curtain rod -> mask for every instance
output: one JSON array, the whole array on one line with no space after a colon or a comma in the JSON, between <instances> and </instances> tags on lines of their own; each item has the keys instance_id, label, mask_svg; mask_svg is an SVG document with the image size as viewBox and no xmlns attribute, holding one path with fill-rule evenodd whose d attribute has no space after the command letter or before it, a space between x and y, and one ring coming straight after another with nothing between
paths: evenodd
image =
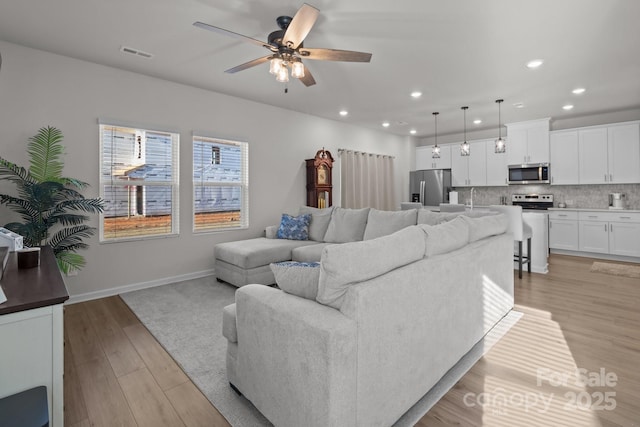
<instances>
[{"instance_id":1,"label":"curtain rod","mask_svg":"<svg viewBox=\"0 0 640 427\"><path fill-rule=\"evenodd\" d=\"M354 150L341 148L338 148L338 154L340 154L343 152L350 152L352 153L365 155L383 157L388 157L394 159L395 159L395 156L384 154L371 153Z\"/></svg>"}]
</instances>

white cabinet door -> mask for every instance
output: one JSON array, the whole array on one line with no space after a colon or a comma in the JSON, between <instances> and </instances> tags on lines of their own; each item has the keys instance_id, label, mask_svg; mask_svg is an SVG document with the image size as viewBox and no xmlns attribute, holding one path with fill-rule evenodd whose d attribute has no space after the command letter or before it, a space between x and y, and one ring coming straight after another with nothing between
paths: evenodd
<instances>
[{"instance_id":1,"label":"white cabinet door","mask_svg":"<svg viewBox=\"0 0 640 427\"><path fill-rule=\"evenodd\" d=\"M470 142L470 154L468 157L468 175L469 185L474 186L485 186L487 182L487 173L486 175L487 167L485 143L484 141L479 141L475 142Z\"/></svg>"},{"instance_id":2,"label":"white cabinet door","mask_svg":"<svg viewBox=\"0 0 640 427\"><path fill-rule=\"evenodd\" d=\"M573 250L576 251L579 249L578 240L578 221L574 220L567 220L549 219L549 247L553 249Z\"/></svg>"},{"instance_id":3,"label":"white cabinet door","mask_svg":"<svg viewBox=\"0 0 640 427\"><path fill-rule=\"evenodd\" d=\"M579 250L581 251L599 253L609 253L609 225L607 222L593 221L579 221Z\"/></svg>"},{"instance_id":4,"label":"white cabinet door","mask_svg":"<svg viewBox=\"0 0 640 427\"><path fill-rule=\"evenodd\" d=\"M495 153L494 141L492 140L485 141L487 186L506 186L508 178L508 165L506 153Z\"/></svg>"},{"instance_id":5,"label":"white cabinet door","mask_svg":"<svg viewBox=\"0 0 640 427\"><path fill-rule=\"evenodd\" d=\"M634 122L634 124L611 126L608 127L608 164L609 182L614 183L640 183L640 124Z\"/></svg>"},{"instance_id":6,"label":"white cabinet door","mask_svg":"<svg viewBox=\"0 0 640 427\"><path fill-rule=\"evenodd\" d=\"M640 257L640 223L623 223L613 222L609 224L609 252L612 254L625 256Z\"/></svg>"},{"instance_id":7,"label":"white cabinet door","mask_svg":"<svg viewBox=\"0 0 640 427\"><path fill-rule=\"evenodd\" d=\"M608 156L607 139L607 127L601 127L578 130L579 148L579 172L580 184L601 184L609 181L607 160Z\"/></svg>"},{"instance_id":8,"label":"white cabinet door","mask_svg":"<svg viewBox=\"0 0 640 427\"><path fill-rule=\"evenodd\" d=\"M429 146L424 146L416 147L416 170L446 169L451 169L451 148L448 144L444 146L440 145L440 158L436 159L433 158L433 145Z\"/></svg>"},{"instance_id":9,"label":"white cabinet door","mask_svg":"<svg viewBox=\"0 0 640 427\"><path fill-rule=\"evenodd\" d=\"M550 134L550 159L551 185L570 185L579 183L578 146L578 131L574 130L570 131L554 132Z\"/></svg>"},{"instance_id":10,"label":"white cabinet door","mask_svg":"<svg viewBox=\"0 0 640 427\"><path fill-rule=\"evenodd\" d=\"M431 169L433 164L432 159L432 152L430 146L422 146L416 147L415 154L415 170L420 170Z\"/></svg>"},{"instance_id":11,"label":"white cabinet door","mask_svg":"<svg viewBox=\"0 0 640 427\"><path fill-rule=\"evenodd\" d=\"M527 163L527 129L508 129L508 136L506 146L507 160L509 165Z\"/></svg>"},{"instance_id":12,"label":"white cabinet door","mask_svg":"<svg viewBox=\"0 0 640 427\"><path fill-rule=\"evenodd\" d=\"M470 156L464 156L456 155L451 157L452 183L452 187L464 187L469 185L469 160Z\"/></svg>"},{"instance_id":13,"label":"white cabinet door","mask_svg":"<svg viewBox=\"0 0 640 427\"><path fill-rule=\"evenodd\" d=\"M538 126L527 130L527 163L548 163L550 158L549 147L549 135L548 124L546 128Z\"/></svg>"}]
</instances>

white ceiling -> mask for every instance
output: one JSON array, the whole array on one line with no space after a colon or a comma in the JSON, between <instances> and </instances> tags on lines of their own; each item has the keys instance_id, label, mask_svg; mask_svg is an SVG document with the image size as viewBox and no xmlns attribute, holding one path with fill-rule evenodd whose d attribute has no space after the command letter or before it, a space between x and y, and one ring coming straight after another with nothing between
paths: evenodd
<instances>
[{"instance_id":1,"label":"white ceiling","mask_svg":"<svg viewBox=\"0 0 640 427\"><path fill-rule=\"evenodd\" d=\"M640 107L640 0L307 0L320 10L320 17L305 41L305 47L320 47L372 52L371 64L306 60L318 84L307 88L297 81L289 82L289 92L268 73L268 63L234 74L225 74L224 70L267 54L268 50L192 26L197 20L265 41L270 32L278 29L275 20L279 15L293 16L303 0L82 0L12 0L0 5L0 36L2 40L289 109L380 130L383 120L392 123L385 131L406 136L413 127L419 137L434 135L433 111L439 111L438 134L459 133L463 127L462 105L468 105L467 124L468 130L494 128L498 124L496 99L503 98L502 123L547 117L566 118ZM151 60L119 52L122 45L154 54ZM544 65L535 71L525 68L527 60L544 58ZM577 87L586 87L585 94L577 96L570 92ZM424 93L420 99L412 99L409 94L416 89ZM567 102L576 106L571 112L561 109ZM342 108L350 112L345 119L337 114ZM478 117L485 121L477 127L470 122ZM515 109L513 103L524 102L525 108Z\"/></svg>"}]
</instances>

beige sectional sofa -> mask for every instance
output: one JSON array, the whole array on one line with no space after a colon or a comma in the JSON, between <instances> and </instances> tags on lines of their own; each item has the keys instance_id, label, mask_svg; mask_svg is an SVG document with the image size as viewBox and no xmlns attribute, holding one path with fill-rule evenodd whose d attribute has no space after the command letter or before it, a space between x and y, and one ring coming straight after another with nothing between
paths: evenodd
<instances>
[{"instance_id":1,"label":"beige sectional sofa","mask_svg":"<svg viewBox=\"0 0 640 427\"><path fill-rule=\"evenodd\" d=\"M503 214L476 218L462 216L438 225L411 225L391 234L365 240L323 246L319 266L310 268L298 282L279 288L250 284L237 290L236 303L225 308L223 316L223 334L228 339L227 372L229 381L257 407L275 426L390 426L435 385L513 306L513 237L506 232L507 221Z\"/></svg>"},{"instance_id":2,"label":"beige sectional sofa","mask_svg":"<svg viewBox=\"0 0 640 427\"><path fill-rule=\"evenodd\" d=\"M309 240L289 240L276 238L278 225L267 227L264 237L217 244L214 248L215 274L218 279L240 287L249 284L259 284L270 285L275 284L275 278L269 264L289 260L304 262L320 261L322 249L329 244L344 243L367 240L390 234L411 225L422 224L432 225L455 218L459 213L435 213L425 209L398 211L383 211L371 208L357 209L333 208L319 209L303 206L297 214L311 214L311 222L309 226Z\"/></svg>"}]
</instances>

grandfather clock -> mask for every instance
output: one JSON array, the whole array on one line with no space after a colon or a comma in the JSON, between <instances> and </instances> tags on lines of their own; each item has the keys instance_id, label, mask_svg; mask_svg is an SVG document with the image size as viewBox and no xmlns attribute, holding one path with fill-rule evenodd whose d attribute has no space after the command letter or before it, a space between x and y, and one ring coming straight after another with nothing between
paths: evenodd
<instances>
[{"instance_id":1,"label":"grandfather clock","mask_svg":"<svg viewBox=\"0 0 640 427\"><path fill-rule=\"evenodd\" d=\"M314 158L306 160L307 178L307 205L312 207L321 208L326 208L332 206L332 169L333 159L331 153L323 148L317 152Z\"/></svg>"}]
</instances>

